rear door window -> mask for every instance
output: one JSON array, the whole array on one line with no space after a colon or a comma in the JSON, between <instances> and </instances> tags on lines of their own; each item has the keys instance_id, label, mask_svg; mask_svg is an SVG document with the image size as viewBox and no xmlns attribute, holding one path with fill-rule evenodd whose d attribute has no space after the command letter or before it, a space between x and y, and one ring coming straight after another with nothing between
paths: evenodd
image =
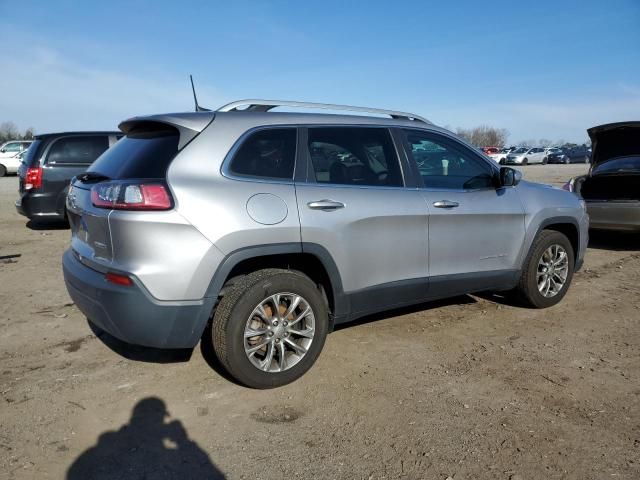
<instances>
[{"instance_id":1,"label":"rear door window","mask_svg":"<svg viewBox=\"0 0 640 480\"><path fill-rule=\"evenodd\" d=\"M385 128L351 127L310 127L308 131L308 149L317 183L369 186L387 186L398 187L403 186L402 176L399 161L389 131Z\"/></svg>"},{"instance_id":2,"label":"rear door window","mask_svg":"<svg viewBox=\"0 0 640 480\"><path fill-rule=\"evenodd\" d=\"M137 133L131 133L119 140L109 149L89 168L90 172L99 173L111 179L165 178L168 167L178 151L179 135L175 129L144 131Z\"/></svg>"},{"instance_id":3,"label":"rear door window","mask_svg":"<svg viewBox=\"0 0 640 480\"><path fill-rule=\"evenodd\" d=\"M253 132L244 141L235 153L229 165L229 172L235 175L271 179L292 179L294 171L297 133L295 128L270 128Z\"/></svg>"},{"instance_id":4,"label":"rear door window","mask_svg":"<svg viewBox=\"0 0 640 480\"><path fill-rule=\"evenodd\" d=\"M109 147L107 135L101 136L90 136L64 137L55 141L49 150L46 160L47 164L68 165L90 165Z\"/></svg>"}]
</instances>

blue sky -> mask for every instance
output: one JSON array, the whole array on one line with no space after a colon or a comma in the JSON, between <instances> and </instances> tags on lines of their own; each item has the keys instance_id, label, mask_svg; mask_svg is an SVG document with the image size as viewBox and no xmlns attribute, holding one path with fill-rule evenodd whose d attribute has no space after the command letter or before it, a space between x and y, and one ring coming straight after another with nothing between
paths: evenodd
<instances>
[{"instance_id":1,"label":"blue sky","mask_svg":"<svg viewBox=\"0 0 640 480\"><path fill-rule=\"evenodd\" d=\"M240 98L275 98L351 104L412 111L444 126L469 127L486 124L510 130L510 142L541 138L583 141L588 127L605 122L640 118L640 0L476 1L294 1L108 2L0 0L0 48L6 69L0 76L0 121L14 121L21 129L32 125L39 132L78 129L114 128L119 121L132 115L192 109L188 73L194 73L201 103L212 108Z\"/></svg>"}]
</instances>

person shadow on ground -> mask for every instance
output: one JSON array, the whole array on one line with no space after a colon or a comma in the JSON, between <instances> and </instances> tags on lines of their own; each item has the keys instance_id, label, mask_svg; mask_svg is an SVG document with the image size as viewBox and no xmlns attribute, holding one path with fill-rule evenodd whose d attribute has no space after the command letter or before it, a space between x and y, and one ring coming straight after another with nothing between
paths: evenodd
<instances>
[{"instance_id":1,"label":"person shadow on ground","mask_svg":"<svg viewBox=\"0 0 640 480\"><path fill-rule=\"evenodd\" d=\"M88 449L79 456L69 468L66 480L86 480L119 479L123 480L162 479L196 479L221 480L225 478L221 471L217 469L208 456L189 436L179 420L166 421L169 416L164 402L155 396L140 400L133 409L130 421L118 430L105 432L100 436L96 445Z\"/></svg>"}]
</instances>

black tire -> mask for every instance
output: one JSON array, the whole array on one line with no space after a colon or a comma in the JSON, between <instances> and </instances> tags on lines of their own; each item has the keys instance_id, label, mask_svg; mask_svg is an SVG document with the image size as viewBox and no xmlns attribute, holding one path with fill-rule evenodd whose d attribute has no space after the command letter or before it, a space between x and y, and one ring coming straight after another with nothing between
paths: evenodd
<instances>
[{"instance_id":1,"label":"black tire","mask_svg":"<svg viewBox=\"0 0 640 480\"><path fill-rule=\"evenodd\" d=\"M526 158L524 158L522 164L522 165L526 165L524 166L528 165L528 159Z\"/></svg>"},{"instance_id":2,"label":"black tire","mask_svg":"<svg viewBox=\"0 0 640 480\"><path fill-rule=\"evenodd\" d=\"M4 177L6 175L7 171L5 166L4 165L0 165L0 177Z\"/></svg>"},{"instance_id":3,"label":"black tire","mask_svg":"<svg viewBox=\"0 0 640 480\"><path fill-rule=\"evenodd\" d=\"M519 282L515 290L515 292L522 301L528 306L535 308L546 308L554 305L561 301L570 286L574 270L574 251L570 241L565 235L559 232L550 230L544 230L537 235L532 245L524 265ZM539 290L537 281L538 271L538 264L544 252L553 245L560 245L566 252L568 259L568 267L567 276L564 284L560 290L554 296L548 297L544 296Z\"/></svg>"},{"instance_id":4,"label":"black tire","mask_svg":"<svg viewBox=\"0 0 640 480\"><path fill-rule=\"evenodd\" d=\"M266 269L257 271L235 280L225 292L215 311L212 328L212 337L215 354L222 365L235 380L248 387L262 389L277 387L293 382L307 372L315 362L323 347L328 330L328 309L324 298L318 287L305 275L299 272L280 269ZM247 321L258 304L271 295L286 292L302 296L308 303L314 314L315 330L312 342L306 353L294 366L281 372L265 372L252 363L245 352L244 334Z\"/></svg>"},{"instance_id":5,"label":"black tire","mask_svg":"<svg viewBox=\"0 0 640 480\"><path fill-rule=\"evenodd\" d=\"M570 158L568 157L566 157L564 163L566 164L570 164L571 162Z\"/></svg>"},{"instance_id":6,"label":"black tire","mask_svg":"<svg viewBox=\"0 0 640 480\"><path fill-rule=\"evenodd\" d=\"M542 163L544 165L546 165L548 162L548 158L546 157L544 157Z\"/></svg>"},{"instance_id":7,"label":"black tire","mask_svg":"<svg viewBox=\"0 0 640 480\"><path fill-rule=\"evenodd\" d=\"M590 158L589 156L585 156L585 164L589 164L590 162Z\"/></svg>"}]
</instances>

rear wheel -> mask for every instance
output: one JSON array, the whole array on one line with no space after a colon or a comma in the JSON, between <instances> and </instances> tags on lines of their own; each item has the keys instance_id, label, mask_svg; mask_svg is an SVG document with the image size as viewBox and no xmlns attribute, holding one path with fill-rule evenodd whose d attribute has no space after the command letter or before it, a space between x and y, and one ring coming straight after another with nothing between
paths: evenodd
<instances>
[{"instance_id":1,"label":"rear wheel","mask_svg":"<svg viewBox=\"0 0 640 480\"><path fill-rule=\"evenodd\" d=\"M213 321L213 344L216 355L229 374L242 384L254 388L271 388L287 384L297 379L310 369L322 350L328 329L328 313L326 304L321 292L307 276L298 272L278 269L265 269L250 274L234 282L225 293L216 309Z\"/></svg>"},{"instance_id":2,"label":"rear wheel","mask_svg":"<svg viewBox=\"0 0 640 480\"><path fill-rule=\"evenodd\" d=\"M533 308L546 308L557 304L565 295L572 279L574 267L574 253L572 245L565 235L557 231L543 230L534 241L522 272L516 291L524 302Z\"/></svg>"},{"instance_id":3,"label":"rear wheel","mask_svg":"<svg viewBox=\"0 0 640 480\"><path fill-rule=\"evenodd\" d=\"M569 157L565 157L564 162L566 164L570 164L571 162L570 163L570 159Z\"/></svg>"},{"instance_id":4,"label":"rear wheel","mask_svg":"<svg viewBox=\"0 0 640 480\"><path fill-rule=\"evenodd\" d=\"M4 177L6 175L7 171L5 166L4 165L0 165L0 177Z\"/></svg>"},{"instance_id":5,"label":"rear wheel","mask_svg":"<svg viewBox=\"0 0 640 480\"><path fill-rule=\"evenodd\" d=\"M546 165L548 162L548 157L544 157L542 163L544 165Z\"/></svg>"},{"instance_id":6,"label":"rear wheel","mask_svg":"<svg viewBox=\"0 0 640 480\"><path fill-rule=\"evenodd\" d=\"M590 158L589 156L585 156L585 164L589 164L590 162Z\"/></svg>"}]
</instances>

